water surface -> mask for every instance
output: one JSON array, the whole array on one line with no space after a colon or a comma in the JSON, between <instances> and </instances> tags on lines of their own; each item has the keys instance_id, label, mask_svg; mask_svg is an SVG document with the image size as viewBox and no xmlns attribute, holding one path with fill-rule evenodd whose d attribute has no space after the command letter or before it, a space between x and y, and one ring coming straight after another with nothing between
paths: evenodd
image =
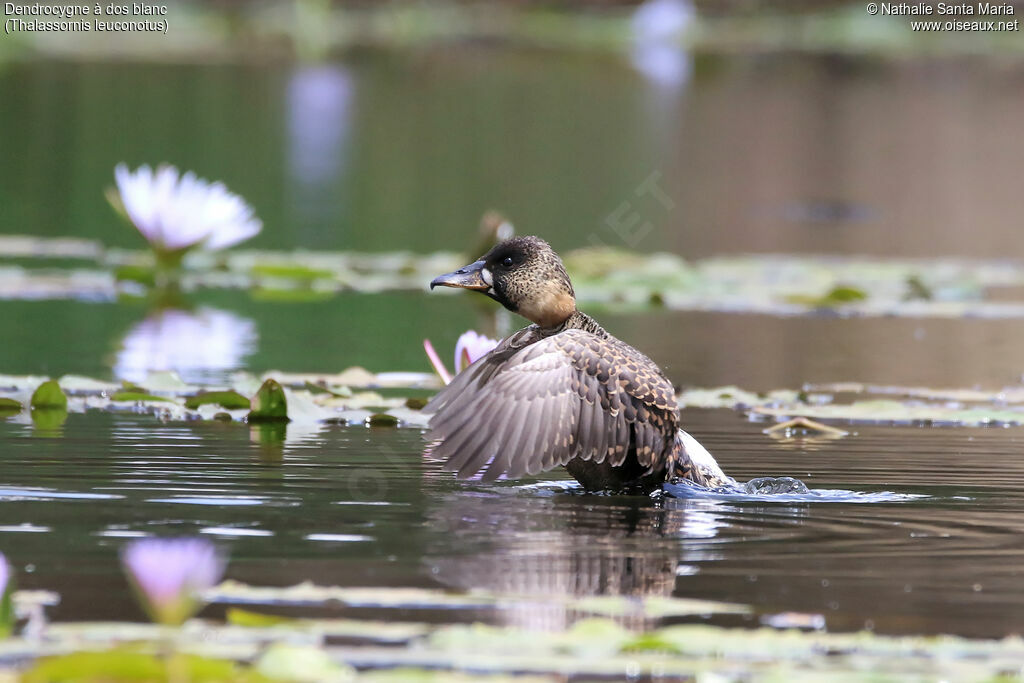
<instances>
[{"instance_id":1,"label":"water surface","mask_svg":"<svg viewBox=\"0 0 1024 683\"><path fill-rule=\"evenodd\" d=\"M266 226L254 247L426 251L464 248L483 210L501 208L526 232L542 233L560 250L596 243L701 256L756 251L919 256L1002 256L1019 253L1019 126L1024 110L1019 68L969 60L929 64L822 57L702 57L669 81L647 78L616 57L465 47L394 54L363 53L320 67L260 63L209 65L32 62L5 64L0 71L0 232L95 238L110 246L139 247L138 237L116 219L101 197L116 163L171 162L224 182L251 200ZM285 444L238 424L163 424L148 416L86 414L46 433L12 420L0 422L0 547L17 567L21 587L59 590L58 619L141 618L118 571L117 549L133 536L193 533L209 536L231 550L230 577L254 583L477 588L532 594L678 595L748 603L762 613L796 611L823 614L829 628L997 637L1022 630L1019 584L1024 481L1020 429L860 428L836 442L775 441L735 412L685 411L685 425L736 478L790 474L813 487L866 495L782 502L697 497L683 500L586 496L563 487L556 472L538 483L461 484L422 458L419 431L336 427L288 429ZM411 292L285 303L231 291L188 294L172 318L143 302L1 301L0 373L132 378L158 363L194 380L215 381L238 371L425 370L421 338L447 350L462 330L492 325L461 297ZM804 318L589 309L614 333L650 354L680 386L738 385L753 391L839 381L992 388L1019 383L1024 364L1021 321ZM388 616L559 627L576 617L560 609L513 609ZM669 201L639 190L653 177Z\"/></svg>"}]
</instances>

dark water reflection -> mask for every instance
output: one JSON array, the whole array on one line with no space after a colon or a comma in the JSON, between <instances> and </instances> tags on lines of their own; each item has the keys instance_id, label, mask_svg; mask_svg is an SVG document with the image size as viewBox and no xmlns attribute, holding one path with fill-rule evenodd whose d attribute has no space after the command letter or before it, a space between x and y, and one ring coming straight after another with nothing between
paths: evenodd
<instances>
[{"instance_id":1,"label":"dark water reflection","mask_svg":"<svg viewBox=\"0 0 1024 683\"><path fill-rule=\"evenodd\" d=\"M678 66L678 76L648 78L617 57L462 47L400 53L365 53L319 68L278 64L200 65L17 63L0 69L0 130L9 131L0 165L0 231L94 237L112 245L135 246L139 240L115 218L101 196L116 163L173 163L222 180L251 201L268 228L252 244L265 247L393 249L397 244L421 251L460 245L485 208L500 208L525 230L544 234L560 249L600 242L700 256L755 251L1000 257L1019 244L1017 185L1024 142L1015 132L1024 112L1020 64L965 60L887 62L839 57L701 57ZM653 172L669 202L636 193Z\"/></svg>"},{"instance_id":2,"label":"dark water reflection","mask_svg":"<svg viewBox=\"0 0 1024 683\"><path fill-rule=\"evenodd\" d=\"M997 636L1021 630L1022 599L1017 589L1024 566L1021 438L1009 430L864 428L847 439L810 445L772 440L741 418L723 411L687 411L687 424L737 477L780 473L799 476L813 487L920 495L902 502L772 502L698 498L675 500L580 495L553 482L482 487L457 483L421 458L419 432L338 427L289 435L277 459L268 459L258 436L241 425L160 425L145 417L91 415L70 417L63 438L37 438L26 425L0 424L5 456L0 466L0 546L19 570L21 586L54 588L63 594L59 618L123 618L137 615L117 569L116 550L126 539L144 534L197 533L213 537L232 550L231 577L262 584L287 585L311 578L326 584L381 586L436 586L544 595L671 595L750 603L760 612L800 611L823 614L830 628ZM477 619L547 628L562 626L578 616L554 605L542 609L511 606L497 612L446 613L434 619Z\"/></svg>"}]
</instances>

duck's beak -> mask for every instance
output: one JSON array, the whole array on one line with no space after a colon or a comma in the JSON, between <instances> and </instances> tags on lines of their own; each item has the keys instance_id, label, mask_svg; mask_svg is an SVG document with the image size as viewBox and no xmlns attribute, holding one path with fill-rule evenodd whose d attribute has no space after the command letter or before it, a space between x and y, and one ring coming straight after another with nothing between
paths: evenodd
<instances>
[{"instance_id":1,"label":"duck's beak","mask_svg":"<svg viewBox=\"0 0 1024 683\"><path fill-rule=\"evenodd\" d=\"M437 277L430 282L431 289L437 286L442 286L483 291L487 291L492 286L485 279L485 263L482 259L454 271Z\"/></svg>"}]
</instances>

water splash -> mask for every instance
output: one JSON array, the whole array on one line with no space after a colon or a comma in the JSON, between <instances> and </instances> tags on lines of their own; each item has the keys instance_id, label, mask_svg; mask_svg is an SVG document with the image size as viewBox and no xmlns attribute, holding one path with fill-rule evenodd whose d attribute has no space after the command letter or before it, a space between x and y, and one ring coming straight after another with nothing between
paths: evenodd
<instances>
[{"instance_id":1,"label":"water splash","mask_svg":"<svg viewBox=\"0 0 1024 683\"><path fill-rule=\"evenodd\" d=\"M707 499L733 502L786 503L800 502L809 503L887 503L916 501L929 498L926 494L902 493L887 491L857 491L841 489L811 489L799 480L789 477L761 477L749 481L733 489L707 489L688 481L663 484L662 495L668 498L683 499Z\"/></svg>"}]
</instances>

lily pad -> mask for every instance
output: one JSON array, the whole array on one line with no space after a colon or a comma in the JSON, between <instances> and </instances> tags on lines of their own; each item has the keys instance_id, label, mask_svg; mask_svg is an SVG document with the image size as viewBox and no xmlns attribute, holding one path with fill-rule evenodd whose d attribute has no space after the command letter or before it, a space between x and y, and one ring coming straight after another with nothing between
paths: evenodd
<instances>
[{"instance_id":1,"label":"lily pad","mask_svg":"<svg viewBox=\"0 0 1024 683\"><path fill-rule=\"evenodd\" d=\"M821 296L810 296L795 294L786 297L788 302L797 303L816 308L831 308L854 302L862 301L868 298L867 293L861 289L847 285L837 285Z\"/></svg>"},{"instance_id":2,"label":"lily pad","mask_svg":"<svg viewBox=\"0 0 1024 683\"><path fill-rule=\"evenodd\" d=\"M252 274L259 276L305 281L310 281L320 279L334 279L334 272L327 269L311 267L296 263L261 263L253 265Z\"/></svg>"},{"instance_id":3,"label":"lily pad","mask_svg":"<svg viewBox=\"0 0 1024 683\"><path fill-rule=\"evenodd\" d=\"M310 646L301 646L284 643L274 643L256 662L255 669L265 677L276 680L290 681L294 683L346 683L357 678L356 670L346 665L338 664L322 649Z\"/></svg>"},{"instance_id":4,"label":"lily pad","mask_svg":"<svg viewBox=\"0 0 1024 683\"><path fill-rule=\"evenodd\" d=\"M375 413L370 416L368 420L368 424L373 427L397 427L399 423L399 419L395 416L384 413Z\"/></svg>"},{"instance_id":5,"label":"lily pad","mask_svg":"<svg viewBox=\"0 0 1024 683\"><path fill-rule=\"evenodd\" d=\"M68 405L68 401L67 397L57 382L53 380L48 380L40 384L31 397L30 404L33 409L45 409L66 410Z\"/></svg>"},{"instance_id":6,"label":"lily pad","mask_svg":"<svg viewBox=\"0 0 1024 683\"><path fill-rule=\"evenodd\" d=\"M352 606L369 607L456 607L487 606L495 604L497 598L489 595L475 595L471 596L452 594L434 590L413 588L354 588L334 586L319 586L309 581L289 587L265 587L253 586L228 579L205 593L205 600L212 602L294 605L336 602Z\"/></svg>"},{"instance_id":7,"label":"lily pad","mask_svg":"<svg viewBox=\"0 0 1024 683\"><path fill-rule=\"evenodd\" d=\"M161 402L176 403L173 399L154 395L136 391L121 391L115 393L110 397L112 401L135 402Z\"/></svg>"},{"instance_id":8,"label":"lily pad","mask_svg":"<svg viewBox=\"0 0 1024 683\"><path fill-rule=\"evenodd\" d=\"M363 619L304 619L265 614L232 607L227 610L226 617L229 624L250 628L269 629L284 627L295 630L312 631L328 637L343 637L377 642L398 643L408 642L416 638L426 635L432 628L429 624L403 621L375 621Z\"/></svg>"},{"instance_id":9,"label":"lily pad","mask_svg":"<svg viewBox=\"0 0 1024 683\"><path fill-rule=\"evenodd\" d=\"M0 416L9 416L17 413L21 411L23 407L19 401L10 398L0 397Z\"/></svg>"},{"instance_id":10,"label":"lily pad","mask_svg":"<svg viewBox=\"0 0 1024 683\"><path fill-rule=\"evenodd\" d=\"M21 682L26 683L59 683L63 682L86 683L135 683L142 681L157 683L174 683L180 679L196 683L235 681L240 683L266 681L264 677L245 670L234 661L210 659L191 655L172 655L170 662L154 655L125 649L118 649L101 652L79 652L51 657L44 657L22 675Z\"/></svg>"},{"instance_id":11,"label":"lily pad","mask_svg":"<svg viewBox=\"0 0 1024 683\"><path fill-rule=\"evenodd\" d=\"M249 408L251 407L250 400L236 391L206 391L187 398L185 402L186 407L193 410L205 405L217 405L230 410Z\"/></svg>"}]
</instances>

